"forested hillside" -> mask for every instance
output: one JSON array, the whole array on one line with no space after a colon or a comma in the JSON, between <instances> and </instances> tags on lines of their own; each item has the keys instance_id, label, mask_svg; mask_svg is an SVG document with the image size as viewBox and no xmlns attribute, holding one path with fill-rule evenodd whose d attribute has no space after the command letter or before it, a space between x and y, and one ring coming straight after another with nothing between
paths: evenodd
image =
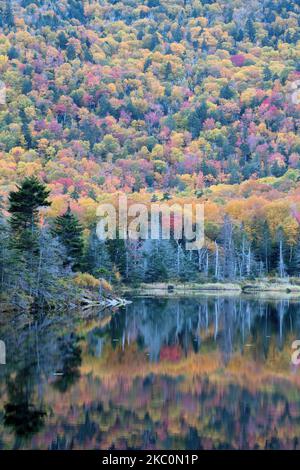
<instances>
[{"instance_id":1,"label":"forested hillside","mask_svg":"<svg viewBox=\"0 0 300 470\"><path fill-rule=\"evenodd\" d=\"M14 180L34 172L46 181L55 193L95 197L104 190L111 192L120 188L135 192L145 187L153 188L196 189L218 182L238 183L251 177L280 176L289 168L300 168L299 106L291 100L292 84L300 78L300 29L299 22L300 2L284 0L270 1L172 1L158 0L91 1L73 0L52 1L6 0L1 2L0 68L1 80L7 85L7 107L2 107L0 117L0 180L3 187L12 184Z\"/></svg>"},{"instance_id":2,"label":"forested hillside","mask_svg":"<svg viewBox=\"0 0 300 470\"><path fill-rule=\"evenodd\" d=\"M84 271L110 281L204 280L240 279L270 275L285 277L299 275L300 259L299 241L300 177L300 24L300 1L238 0L226 1L110 0L64 0L60 1L2 0L0 4L0 79L7 97L0 107L0 190L2 211L0 233L3 248L0 264L2 289L24 290L47 301L49 290L55 292L57 279L65 280L72 272ZM126 192L136 201L150 202L164 200L205 204L206 243L200 252L186 253L181 244L148 242L135 244L122 242L100 243L95 235L96 211L99 202L115 198L117 192ZM24 224L30 238L34 232L35 250L18 237L24 221L16 220L11 198L19 191L28 192L28 184L47 192L42 201L42 221L38 214L38 200L29 203L33 219ZM72 247L63 232L70 222L72 233ZM11 271L22 273L18 279L11 278Z\"/></svg>"}]
</instances>

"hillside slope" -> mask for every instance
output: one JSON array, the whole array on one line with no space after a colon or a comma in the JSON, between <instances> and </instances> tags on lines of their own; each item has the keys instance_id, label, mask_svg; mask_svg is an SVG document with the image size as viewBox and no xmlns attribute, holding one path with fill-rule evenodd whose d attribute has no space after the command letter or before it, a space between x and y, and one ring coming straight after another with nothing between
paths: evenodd
<instances>
[{"instance_id":1,"label":"hillside slope","mask_svg":"<svg viewBox=\"0 0 300 470\"><path fill-rule=\"evenodd\" d=\"M104 191L138 191L142 188L195 191L216 183L238 183L251 177L282 176L288 168L300 169L299 105L296 91L300 77L300 2L284 0L181 1L155 0L95 1L69 0L55 1L7 0L0 2L1 15L0 50L0 79L6 86L6 104L0 105L0 184L2 193L6 194L16 181L34 173L46 182L55 195L67 194L76 199L87 196L95 200Z\"/></svg>"}]
</instances>

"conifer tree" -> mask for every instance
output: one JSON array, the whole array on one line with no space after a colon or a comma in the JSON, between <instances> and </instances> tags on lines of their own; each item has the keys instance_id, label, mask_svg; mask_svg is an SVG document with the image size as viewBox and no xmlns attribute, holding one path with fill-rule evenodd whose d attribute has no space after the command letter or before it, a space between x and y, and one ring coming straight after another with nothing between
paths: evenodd
<instances>
[{"instance_id":1,"label":"conifer tree","mask_svg":"<svg viewBox=\"0 0 300 470\"><path fill-rule=\"evenodd\" d=\"M8 235L6 225L1 212L1 198L0 200L0 292L5 289L4 288L4 284L6 279L8 262L9 261L8 244Z\"/></svg>"},{"instance_id":2,"label":"conifer tree","mask_svg":"<svg viewBox=\"0 0 300 470\"><path fill-rule=\"evenodd\" d=\"M26 250L32 251L35 242L38 219L39 208L43 207L50 206L50 202L47 199L49 193L44 184L39 181L36 177L28 177L17 187L17 191L14 191L9 194L9 211L11 216L9 220L15 247L21 250L28 251Z\"/></svg>"},{"instance_id":3,"label":"conifer tree","mask_svg":"<svg viewBox=\"0 0 300 470\"><path fill-rule=\"evenodd\" d=\"M144 244L145 258L146 256L145 271L145 282L154 282L165 281L174 278L176 273L176 255L174 249L170 240L149 240Z\"/></svg>"},{"instance_id":4,"label":"conifer tree","mask_svg":"<svg viewBox=\"0 0 300 470\"><path fill-rule=\"evenodd\" d=\"M112 271L112 265L107 247L104 241L99 240L96 233L96 230L92 230L89 237L86 255L85 260L86 267L90 273L94 276L99 277L110 278Z\"/></svg>"},{"instance_id":5,"label":"conifer tree","mask_svg":"<svg viewBox=\"0 0 300 470\"><path fill-rule=\"evenodd\" d=\"M118 234L117 233L117 238L112 240L108 239L106 242L106 246L112 263L114 265L121 276L126 277L126 247L124 239L120 239Z\"/></svg>"},{"instance_id":6,"label":"conifer tree","mask_svg":"<svg viewBox=\"0 0 300 470\"><path fill-rule=\"evenodd\" d=\"M247 21L245 26L248 33L249 39L253 42L255 42L256 38L256 31L253 20L250 17Z\"/></svg>"},{"instance_id":7,"label":"conifer tree","mask_svg":"<svg viewBox=\"0 0 300 470\"><path fill-rule=\"evenodd\" d=\"M82 234L83 234L83 229L77 218L71 211L70 206L68 206L67 211L63 215L59 216L55 219L53 231L53 235L57 236L59 240L66 249L67 261L65 265L71 264L74 271L81 270L83 259L83 252L84 246Z\"/></svg>"},{"instance_id":8,"label":"conifer tree","mask_svg":"<svg viewBox=\"0 0 300 470\"><path fill-rule=\"evenodd\" d=\"M2 23L3 23L3 27L8 26L6 27L10 28L14 27L15 23L12 6L11 1L12 0L7 0L6 3L3 14Z\"/></svg>"}]
</instances>

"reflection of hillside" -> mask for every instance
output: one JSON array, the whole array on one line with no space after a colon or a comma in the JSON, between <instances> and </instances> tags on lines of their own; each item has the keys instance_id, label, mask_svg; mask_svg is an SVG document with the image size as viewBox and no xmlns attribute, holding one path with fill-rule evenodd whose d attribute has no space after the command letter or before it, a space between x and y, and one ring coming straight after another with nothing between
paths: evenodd
<instances>
[{"instance_id":1,"label":"reflection of hillside","mask_svg":"<svg viewBox=\"0 0 300 470\"><path fill-rule=\"evenodd\" d=\"M115 380L100 381L90 375L84 375L79 386L62 396L52 388L48 388L45 396L52 413L48 420L48 430L40 432L32 441L34 446L43 448L59 446L79 448L110 448L113 444L120 448L178 448L219 447L261 447L270 446L293 447L300 430L300 407L296 389L283 382L273 383L272 390L257 392L250 391L247 387L228 381L211 381L208 376L193 377L193 391L186 389L186 379L151 374L143 378L115 377Z\"/></svg>"},{"instance_id":2,"label":"reflection of hillside","mask_svg":"<svg viewBox=\"0 0 300 470\"><path fill-rule=\"evenodd\" d=\"M239 351L246 355L249 351L249 343L255 343L255 359L267 360L270 345L275 341L275 347L280 350L284 344L283 337L288 331L293 338L300 334L300 321L297 311L297 305L291 305L286 301L269 302L228 298L204 298L196 300L184 299L180 301L176 300L137 300L125 310L114 316L106 326L98 327L90 330L88 336L89 354L99 356L99 347L97 354L93 352L93 345L98 345L101 338L101 351L109 342L114 349L121 346L123 354L130 343L137 341L138 350L148 354L151 361L158 361L162 348L175 346L181 350L181 354L186 356L191 351L200 352L220 350L222 354L224 365L229 361L233 353Z\"/></svg>"},{"instance_id":3,"label":"reflection of hillside","mask_svg":"<svg viewBox=\"0 0 300 470\"><path fill-rule=\"evenodd\" d=\"M163 360L153 363L145 353L139 350L137 344L133 343L124 349L120 348L113 349L109 346L104 349L101 359L85 355L81 369L84 374L91 373L105 382L113 384L120 379L133 381L137 378L144 378L151 374L158 375L166 375L172 377L184 377L184 385L193 384L195 377L202 377L208 374L213 382L235 382L248 387L252 390L265 389L272 387L272 380L279 380L286 381L300 387L300 371L296 368L292 368L290 361L290 342L279 353L275 348L274 344L269 346L269 355L266 361L254 361L255 351L250 349L244 353L237 352L232 355L230 361L224 366L222 353L209 348L207 352L200 354L191 351L188 356L183 356L175 361Z\"/></svg>"},{"instance_id":4,"label":"reflection of hillside","mask_svg":"<svg viewBox=\"0 0 300 470\"><path fill-rule=\"evenodd\" d=\"M0 441L4 447L37 448L119 448L193 449L202 448L297 448L300 429L300 371L290 367L291 342L299 335L298 305L279 301L271 303L249 300L203 298L195 300L169 301L140 300L125 310L110 317L96 317L78 324L70 319L40 319L23 329L16 335L13 328L3 329L9 345L10 359L6 368L2 370L0 408L3 418L6 404L23 405L25 396L30 410L39 410L46 413L35 425L30 436L16 434L18 422L8 423L0 418ZM24 384L26 390L18 385L17 396L11 386L15 378L22 377L24 369L30 371ZM63 371L62 377L52 375L56 371Z\"/></svg>"}]
</instances>

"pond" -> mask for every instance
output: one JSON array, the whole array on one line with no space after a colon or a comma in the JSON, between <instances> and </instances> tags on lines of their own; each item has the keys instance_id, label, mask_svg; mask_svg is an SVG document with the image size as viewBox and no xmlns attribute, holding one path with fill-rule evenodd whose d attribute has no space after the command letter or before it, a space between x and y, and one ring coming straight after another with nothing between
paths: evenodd
<instances>
[{"instance_id":1,"label":"pond","mask_svg":"<svg viewBox=\"0 0 300 470\"><path fill-rule=\"evenodd\" d=\"M138 298L122 310L86 313L87 319L72 314L38 315L29 322L25 315L4 321L2 316L0 327L0 338L6 344L6 365L0 365L0 448L5 449L229 449L300 449L300 368L291 362L293 340L300 339L300 301L284 299L268 300L248 297L201 296L191 298L167 299Z\"/></svg>"}]
</instances>

